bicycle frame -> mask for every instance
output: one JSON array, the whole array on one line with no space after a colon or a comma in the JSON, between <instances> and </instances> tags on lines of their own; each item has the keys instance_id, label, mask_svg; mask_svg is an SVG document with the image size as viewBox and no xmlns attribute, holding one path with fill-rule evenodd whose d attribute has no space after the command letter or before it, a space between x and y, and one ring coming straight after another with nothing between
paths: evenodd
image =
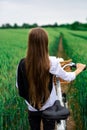
<instances>
[{"instance_id":1,"label":"bicycle frame","mask_svg":"<svg viewBox=\"0 0 87 130\"><path fill-rule=\"evenodd\" d=\"M59 80L57 80L56 83L56 89L58 100L60 100L61 105L67 107L67 103L64 103L63 100L61 89L61 85ZM66 120L61 120L60 123L56 123L56 129L59 130L66 130L66 126L67 128L66 124Z\"/></svg>"},{"instance_id":2,"label":"bicycle frame","mask_svg":"<svg viewBox=\"0 0 87 130\"><path fill-rule=\"evenodd\" d=\"M61 84L59 79L56 77L56 91L58 100L60 100L61 105L66 107L67 109L68 105L66 104L68 104L65 98L65 102L63 99L64 98L62 94L61 88ZM66 125L67 120L61 120L60 123L56 123L56 130L67 130L67 123ZM69 63L64 65L63 68L63 69L68 66L73 67L77 68L76 67L76 64L72 62Z\"/></svg>"}]
</instances>

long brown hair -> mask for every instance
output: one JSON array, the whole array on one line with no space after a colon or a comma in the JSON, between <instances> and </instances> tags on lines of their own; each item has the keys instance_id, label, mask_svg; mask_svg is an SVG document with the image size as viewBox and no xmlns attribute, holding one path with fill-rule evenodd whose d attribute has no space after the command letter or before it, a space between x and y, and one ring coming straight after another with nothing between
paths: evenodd
<instances>
[{"instance_id":1,"label":"long brown hair","mask_svg":"<svg viewBox=\"0 0 87 130\"><path fill-rule=\"evenodd\" d=\"M29 87L29 100L30 102L34 107L41 108L43 100L46 101L49 96L48 83L49 85L49 71L50 65L48 51L48 36L46 31L41 28L34 28L30 31L28 39L28 48L26 57L25 61L26 65L26 71Z\"/></svg>"}]
</instances>

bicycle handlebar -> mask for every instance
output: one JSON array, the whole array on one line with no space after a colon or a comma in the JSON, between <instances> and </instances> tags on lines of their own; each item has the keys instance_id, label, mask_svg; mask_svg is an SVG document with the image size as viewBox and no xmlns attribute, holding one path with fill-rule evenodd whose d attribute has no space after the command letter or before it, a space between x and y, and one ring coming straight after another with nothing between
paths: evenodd
<instances>
[{"instance_id":1,"label":"bicycle handlebar","mask_svg":"<svg viewBox=\"0 0 87 130\"><path fill-rule=\"evenodd\" d=\"M63 69L68 66L70 66L72 68L76 68L76 63L72 62L70 62L70 63L63 66ZM87 64L86 66L83 71L87 69Z\"/></svg>"}]
</instances>

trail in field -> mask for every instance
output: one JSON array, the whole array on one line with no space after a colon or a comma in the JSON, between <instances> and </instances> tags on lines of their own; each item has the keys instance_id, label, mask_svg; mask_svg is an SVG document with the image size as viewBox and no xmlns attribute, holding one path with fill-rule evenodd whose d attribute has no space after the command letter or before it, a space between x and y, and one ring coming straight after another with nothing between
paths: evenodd
<instances>
[{"instance_id":1,"label":"trail in field","mask_svg":"<svg viewBox=\"0 0 87 130\"><path fill-rule=\"evenodd\" d=\"M73 115L71 110L70 107L70 102L68 103L69 105L68 106L70 111L70 115L68 119L67 120L67 130L75 130L76 129L75 126L75 121L73 120L73 116L71 115ZM62 42L62 38L61 36L59 41L58 48L58 57L60 57L64 58L64 60L68 59L68 57L65 52L63 46ZM66 92L65 93L68 91L69 87L70 84L61 84L62 92Z\"/></svg>"},{"instance_id":2,"label":"trail in field","mask_svg":"<svg viewBox=\"0 0 87 130\"><path fill-rule=\"evenodd\" d=\"M61 36L59 41L58 48L58 52L57 56L60 57L64 58L65 60L68 59L68 58L65 51L63 47L62 40L62 36Z\"/></svg>"}]
</instances>

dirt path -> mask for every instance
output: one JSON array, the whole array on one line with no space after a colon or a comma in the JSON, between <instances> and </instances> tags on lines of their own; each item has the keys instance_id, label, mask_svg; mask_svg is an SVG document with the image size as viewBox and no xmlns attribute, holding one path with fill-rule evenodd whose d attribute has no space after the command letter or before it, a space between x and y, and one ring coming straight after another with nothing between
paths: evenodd
<instances>
[{"instance_id":1,"label":"dirt path","mask_svg":"<svg viewBox=\"0 0 87 130\"><path fill-rule=\"evenodd\" d=\"M58 52L57 56L60 57L65 58L63 59L68 59L68 58L65 51L64 50L62 42L62 36L61 36L59 41L58 48Z\"/></svg>"},{"instance_id":2,"label":"dirt path","mask_svg":"<svg viewBox=\"0 0 87 130\"><path fill-rule=\"evenodd\" d=\"M67 120L67 130L75 130L76 129L74 119L73 121L73 116L72 112L70 108L70 106L69 104L69 109L71 114L70 115L68 119ZM64 50L62 42L62 37L60 37L58 48L58 55L56 56L64 58L64 60L68 59L68 58ZM65 85L67 84L61 84L62 90L63 92L67 92L68 88L70 84ZM70 104L70 102L68 103Z\"/></svg>"}]
</instances>

